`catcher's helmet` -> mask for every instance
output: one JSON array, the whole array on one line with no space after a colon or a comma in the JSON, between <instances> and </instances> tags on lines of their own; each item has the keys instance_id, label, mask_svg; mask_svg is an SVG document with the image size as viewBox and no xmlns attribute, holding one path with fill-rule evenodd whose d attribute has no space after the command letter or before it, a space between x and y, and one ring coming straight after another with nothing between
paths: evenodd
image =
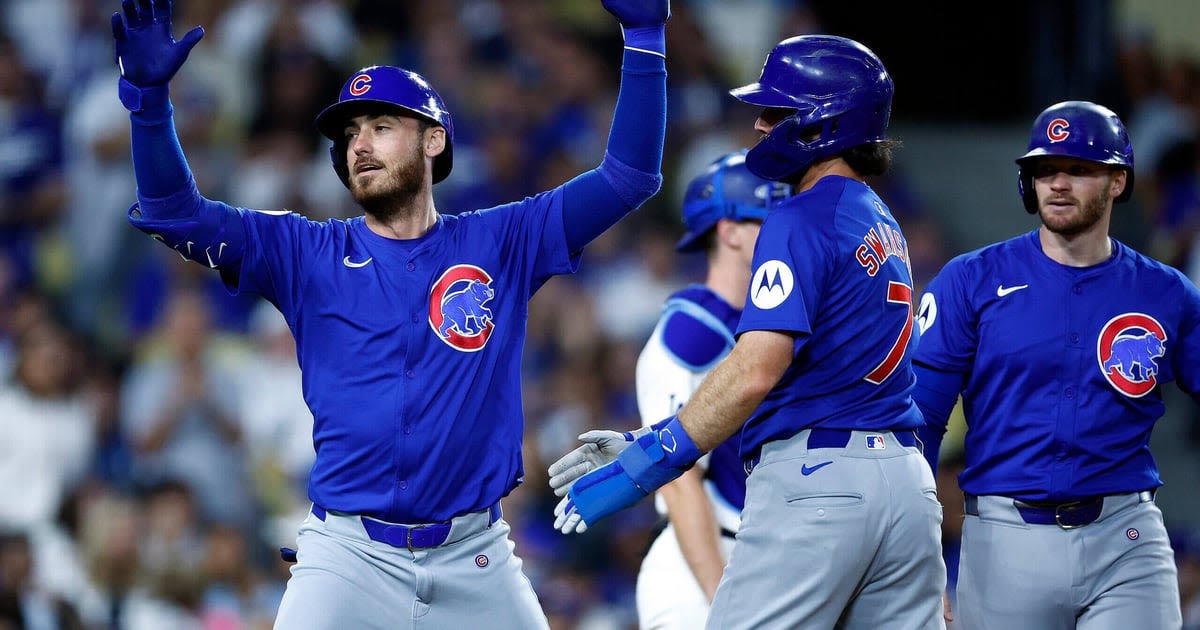
<instances>
[{"instance_id":1,"label":"catcher's helmet","mask_svg":"<svg viewBox=\"0 0 1200 630\"><path fill-rule=\"evenodd\" d=\"M1071 157L1088 161L1122 167L1127 171L1126 187L1114 201L1123 202L1131 197L1134 181L1134 160L1131 142L1125 126L1117 115L1106 107L1087 101L1064 101L1051 106L1043 111L1033 123L1027 152L1015 160L1018 165L1018 191L1028 213L1036 214L1038 209L1031 165L1040 157L1053 156Z\"/></svg>"},{"instance_id":2,"label":"catcher's helmet","mask_svg":"<svg viewBox=\"0 0 1200 630\"><path fill-rule=\"evenodd\" d=\"M344 127L348 120L359 113L365 107L382 105L401 109L405 112L427 120L444 128L446 132L446 147L433 161L432 183L440 182L448 176L452 167L453 126L451 117L441 98L425 78L415 72L392 66L371 66L359 70L344 84L337 101L319 113L314 122L321 133L335 143L330 150L334 168L344 184L348 185L348 167L346 163Z\"/></svg>"},{"instance_id":3,"label":"catcher's helmet","mask_svg":"<svg viewBox=\"0 0 1200 630\"><path fill-rule=\"evenodd\" d=\"M703 236L723 218L735 220L764 220L772 205L792 194L788 185L763 179L750 172L746 165L746 150L726 154L710 163L687 187L682 209L683 220L687 231L675 246L679 252L694 251L700 248Z\"/></svg>"},{"instance_id":4,"label":"catcher's helmet","mask_svg":"<svg viewBox=\"0 0 1200 630\"><path fill-rule=\"evenodd\" d=\"M751 171L766 179L779 180L803 171L815 160L834 155L852 147L885 140L895 85L879 58L865 46L848 38L826 35L804 35L783 40L768 54L758 82L729 91L738 100L757 106L796 109L795 113L780 122L749 151L746 162Z\"/></svg>"}]
</instances>

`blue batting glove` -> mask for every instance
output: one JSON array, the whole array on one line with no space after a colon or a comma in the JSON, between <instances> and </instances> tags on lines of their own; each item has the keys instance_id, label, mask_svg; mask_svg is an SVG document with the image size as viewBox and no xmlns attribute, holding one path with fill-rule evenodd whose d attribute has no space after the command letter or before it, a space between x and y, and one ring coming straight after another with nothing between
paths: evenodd
<instances>
[{"instance_id":1,"label":"blue batting glove","mask_svg":"<svg viewBox=\"0 0 1200 630\"><path fill-rule=\"evenodd\" d=\"M581 533L600 519L630 506L649 494L683 474L702 454L688 435L677 417L672 417L660 428L641 436L619 454L615 460L592 471L575 481L555 510L555 528L564 533Z\"/></svg>"},{"instance_id":2,"label":"blue batting glove","mask_svg":"<svg viewBox=\"0 0 1200 630\"><path fill-rule=\"evenodd\" d=\"M602 0L603 7L616 17L622 26L630 28L665 25L670 16L669 0Z\"/></svg>"},{"instance_id":3,"label":"blue batting glove","mask_svg":"<svg viewBox=\"0 0 1200 630\"><path fill-rule=\"evenodd\" d=\"M181 40L177 41L172 37L171 0L122 0L123 17L120 12L113 14L111 20L115 46L116 61L125 80L139 88L166 85L184 63L192 49L204 35L203 27L197 27L188 32Z\"/></svg>"}]
</instances>

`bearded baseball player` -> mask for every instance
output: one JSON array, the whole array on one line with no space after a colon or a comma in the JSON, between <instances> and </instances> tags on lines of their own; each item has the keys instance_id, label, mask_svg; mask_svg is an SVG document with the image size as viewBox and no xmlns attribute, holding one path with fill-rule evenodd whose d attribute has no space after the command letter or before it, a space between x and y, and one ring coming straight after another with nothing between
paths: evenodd
<instances>
[{"instance_id":1,"label":"bearded baseball player","mask_svg":"<svg viewBox=\"0 0 1200 630\"><path fill-rule=\"evenodd\" d=\"M741 453L748 476L740 529L710 612L706 627L724 629L798 628L911 629L944 628L940 595L947 584L940 546L941 510L931 472L922 456L914 430L925 423L911 397L914 379L909 359L914 332L912 281L905 238L887 206L866 183L866 177L885 173L892 155L887 134L894 84L879 58L862 44L841 37L812 35L783 40L767 56L759 81L731 92L738 99L762 108L754 127L764 135L746 156L746 165L757 176L794 185L795 194L772 208L761 229L753 257L753 272L733 349L704 380L682 409L624 445L614 459L574 480L557 510L556 526L566 533L581 531L680 476L701 456L741 429Z\"/></svg>"},{"instance_id":2,"label":"bearded baseball player","mask_svg":"<svg viewBox=\"0 0 1200 630\"><path fill-rule=\"evenodd\" d=\"M389 65L364 68L347 79L336 102L319 114L315 126L331 141L333 168L365 213L353 219L316 222L286 211L253 211L206 199L198 192L174 130L167 84L204 32L198 27L176 42L171 34L170 0L125 0L112 22L121 77L118 96L131 113L133 161L139 190L129 221L186 258L216 269L232 291L259 293L281 310L296 338L306 401L313 413L316 456L308 488L313 510L298 532L298 555L274 626L279 629L547 628L547 621L510 541L499 503L522 479L523 419L519 378L529 299L552 275L575 272L584 246L658 191L665 127L665 23L670 13L668 0L602 0L622 26L625 42L620 91L603 162L560 187L511 204L455 215L438 212L431 189L451 172L455 126L440 96L419 74Z\"/></svg>"},{"instance_id":3,"label":"bearded baseball player","mask_svg":"<svg viewBox=\"0 0 1200 630\"><path fill-rule=\"evenodd\" d=\"M691 285L673 294L666 302L656 327L639 356L635 375L639 410L646 428L680 409L710 370L730 352L745 301L755 240L771 205L791 195L788 185L756 177L745 165L745 150L722 155L688 184L681 210L686 231L676 247L680 252L703 252L708 260L705 283ZM740 442L736 434L700 459L696 466L659 490L656 502L660 514L669 519L657 533L641 565L637 580L636 599L640 627L644 630L692 630L703 627L738 528L745 495L746 474L739 454ZM609 444L623 444L623 435L606 431L591 431L579 437L584 444L551 466L551 485L561 497L569 488L561 482L578 476L568 471L596 458L598 450Z\"/></svg>"},{"instance_id":4,"label":"bearded baseball player","mask_svg":"<svg viewBox=\"0 0 1200 630\"><path fill-rule=\"evenodd\" d=\"M1129 137L1117 114L1092 102L1066 101L1047 108L1033 122L1027 153L1018 158L1020 195L1027 212L1038 215L1042 224L1032 232L956 257L931 281L918 309L922 339L914 360L918 383L914 396L930 427L922 432L933 468L950 411L961 393L968 428L965 435L965 468L958 478L966 500L954 619L969 630L1130 628L1165 630L1182 626L1174 555L1153 493L1162 483L1149 448L1151 430L1164 411L1162 386L1172 381L1200 401L1200 292L1181 272L1141 254L1108 236L1113 203L1131 197L1134 181L1134 160Z\"/></svg>"}]
</instances>

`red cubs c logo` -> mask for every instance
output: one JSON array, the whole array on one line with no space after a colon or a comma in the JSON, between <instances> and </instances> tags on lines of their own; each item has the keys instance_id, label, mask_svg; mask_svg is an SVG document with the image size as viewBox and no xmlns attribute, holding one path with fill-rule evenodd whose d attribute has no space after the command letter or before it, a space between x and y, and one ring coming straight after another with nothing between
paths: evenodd
<instances>
[{"instance_id":1,"label":"red cubs c logo","mask_svg":"<svg viewBox=\"0 0 1200 630\"><path fill-rule=\"evenodd\" d=\"M447 269L434 284L430 292L428 318L430 326L444 343L460 351L473 352L483 349L495 327L492 310L486 305L495 297L495 290L492 286L492 277L485 271L473 265L459 264Z\"/></svg>"},{"instance_id":2,"label":"red cubs c logo","mask_svg":"<svg viewBox=\"0 0 1200 630\"><path fill-rule=\"evenodd\" d=\"M352 79L349 89L350 94L354 96L361 96L371 89L372 76L365 74L360 74Z\"/></svg>"},{"instance_id":3,"label":"red cubs c logo","mask_svg":"<svg viewBox=\"0 0 1200 630\"><path fill-rule=\"evenodd\" d=\"M1158 362L1165 356L1167 336L1161 324L1151 316L1142 313L1130 312L1112 318L1103 326L1097 341L1097 358L1102 373L1111 386L1128 397L1139 398L1151 392L1157 384Z\"/></svg>"},{"instance_id":4,"label":"red cubs c logo","mask_svg":"<svg viewBox=\"0 0 1200 630\"><path fill-rule=\"evenodd\" d=\"M1069 121L1061 118L1056 118L1049 123L1047 127L1046 134L1049 140L1053 143L1064 141L1069 137L1070 133L1068 129L1070 125Z\"/></svg>"}]
</instances>

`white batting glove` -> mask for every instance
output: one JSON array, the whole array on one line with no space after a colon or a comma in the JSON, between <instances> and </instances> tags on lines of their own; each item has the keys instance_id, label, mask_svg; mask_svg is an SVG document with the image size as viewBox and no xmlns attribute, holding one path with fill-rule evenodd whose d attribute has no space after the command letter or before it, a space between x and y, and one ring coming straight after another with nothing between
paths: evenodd
<instances>
[{"instance_id":1,"label":"white batting glove","mask_svg":"<svg viewBox=\"0 0 1200 630\"><path fill-rule=\"evenodd\" d=\"M595 430L586 432L577 438L584 443L548 466L549 484L557 496L565 497L570 487L576 480L590 472L616 459L619 453L641 436L651 431L651 427L644 427L632 432L619 432L604 430ZM557 519L567 518L561 515L562 502L555 512ZM556 518L555 527L562 530ZM586 525L582 525L580 532L586 529Z\"/></svg>"},{"instance_id":2,"label":"white batting glove","mask_svg":"<svg viewBox=\"0 0 1200 630\"><path fill-rule=\"evenodd\" d=\"M587 523L583 521L582 516L575 510L573 504L568 510L567 506L570 502L570 496L564 496L556 506L554 511L555 517L554 528L565 534L576 533L584 533L588 528Z\"/></svg>"}]
</instances>

